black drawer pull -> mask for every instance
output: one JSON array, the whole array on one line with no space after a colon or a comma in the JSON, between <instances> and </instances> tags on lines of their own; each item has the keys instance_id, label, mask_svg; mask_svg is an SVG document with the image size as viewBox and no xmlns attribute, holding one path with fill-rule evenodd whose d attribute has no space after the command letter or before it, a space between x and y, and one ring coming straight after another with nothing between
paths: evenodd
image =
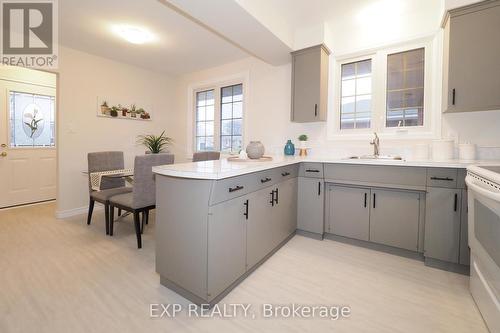
<instances>
[{"instance_id":1,"label":"black drawer pull","mask_svg":"<svg viewBox=\"0 0 500 333\"><path fill-rule=\"evenodd\" d=\"M315 114L315 118L316 117L318 113L317 110L318 105L316 103L315 106L314 110Z\"/></svg>"},{"instance_id":2,"label":"black drawer pull","mask_svg":"<svg viewBox=\"0 0 500 333\"><path fill-rule=\"evenodd\" d=\"M452 105L455 105L456 94L456 90L455 87L452 91Z\"/></svg>"},{"instance_id":3,"label":"black drawer pull","mask_svg":"<svg viewBox=\"0 0 500 333\"><path fill-rule=\"evenodd\" d=\"M242 186L237 186L233 188L229 188L229 191L230 193L241 190L245 187Z\"/></svg>"},{"instance_id":4,"label":"black drawer pull","mask_svg":"<svg viewBox=\"0 0 500 333\"><path fill-rule=\"evenodd\" d=\"M272 205L270 206L274 206L275 201L274 196L275 191L273 189L271 193L270 192L271 198L271 199L269 203Z\"/></svg>"},{"instance_id":5,"label":"black drawer pull","mask_svg":"<svg viewBox=\"0 0 500 333\"><path fill-rule=\"evenodd\" d=\"M429 179L433 180L446 181L454 181L454 179L447 177L434 177L434 176Z\"/></svg>"},{"instance_id":6,"label":"black drawer pull","mask_svg":"<svg viewBox=\"0 0 500 333\"><path fill-rule=\"evenodd\" d=\"M322 195L321 194L321 182L318 182L318 196Z\"/></svg>"},{"instance_id":7,"label":"black drawer pull","mask_svg":"<svg viewBox=\"0 0 500 333\"><path fill-rule=\"evenodd\" d=\"M364 206L366 209L367 205L367 193L364 193Z\"/></svg>"},{"instance_id":8,"label":"black drawer pull","mask_svg":"<svg viewBox=\"0 0 500 333\"><path fill-rule=\"evenodd\" d=\"M459 194L455 193L454 200L454 211L457 212L458 206L458 195Z\"/></svg>"},{"instance_id":9,"label":"black drawer pull","mask_svg":"<svg viewBox=\"0 0 500 333\"><path fill-rule=\"evenodd\" d=\"M376 208L376 193L373 193L373 208Z\"/></svg>"},{"instance_id":10,"label":"black drawer pull","mask_svg":"<svg viewBox=\"0 0 500 333\"><path fill-rule=\"evenodd\" d=\"M279 192L278 194L278 187L275 191L275 204L278 204L279 202L278 196Z\"/></svg>"},{"instance_id":11,"label":"black drawer pull","mask_svg":"<svg viewBox=\"0 0 500 333\"><path fill-rule=\"evenodd\" d=\"M306 169L306 172L310 172L319 173L320 171L316 169Z\"/></svg>"},{"instance_id":12,"label":"black drawer pull","mask_svg":"<svg viewBox=\"0 0 500 333\"><path fill-rule=\"evenodd\" d=\"M272 180L271 178L267 177L263 179L261 179L261 183L266 183Z\"/></svg>"},{"instance_id":13,"label":"black drawer pull","mask_svg":"<svg viewBox=\"0 0 500 333\"><path fill-rule=\"evenodd\" d=\"M246 220L248 220L249 214L249 200L246 200L244 204L245 206L245 213L242 215L244 215Z\"/></svg>"},{"instance_id":14,"label":"black drawer pull","mask_svg":"<svg viewBox=\"0 0 500 333\"><path fill-rule=\"evenodd\" d=\"M290 174L289 172L285 172L280 174L284 177L291 175Z\"/></svg>"}]
</instances>

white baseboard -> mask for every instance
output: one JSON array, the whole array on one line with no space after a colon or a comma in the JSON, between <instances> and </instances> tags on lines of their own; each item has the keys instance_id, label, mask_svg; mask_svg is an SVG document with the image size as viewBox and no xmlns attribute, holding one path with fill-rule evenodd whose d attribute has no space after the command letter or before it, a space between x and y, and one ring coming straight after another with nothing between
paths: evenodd
<instances>
[{"instance_id":1,"label":"white baseboard","mask_svg":"<svg viewBox=\"0 0 500 333\"><path fill-rule=\"evenodd\" d=\"M88 213L88 206L84 206L82 207L66 210L60 210L56 211L56 218L58 219L62 219L71 217ZM94 208L94 212L103 210L103 206L96 202L96 204Z\"/></svg>"}]
</instances>

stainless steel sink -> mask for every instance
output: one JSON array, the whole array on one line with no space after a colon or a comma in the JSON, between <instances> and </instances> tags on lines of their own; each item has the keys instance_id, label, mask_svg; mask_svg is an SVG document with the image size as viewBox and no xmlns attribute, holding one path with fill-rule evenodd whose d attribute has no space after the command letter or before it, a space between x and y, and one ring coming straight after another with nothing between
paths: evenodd
<instances>
[{"instance_id":1,"label":"stainless steel sink","mask_svg":"<svg viewBox=\"0 0 500 333\"><path fill-rule=\"evenodd\" d=\"M348 157L348 159L352 159L369 160L403 160L403 158L399 156L381 155L377 156L373 155L364 155L360 156L352 156Z\"/></svg>"}]
</instances>

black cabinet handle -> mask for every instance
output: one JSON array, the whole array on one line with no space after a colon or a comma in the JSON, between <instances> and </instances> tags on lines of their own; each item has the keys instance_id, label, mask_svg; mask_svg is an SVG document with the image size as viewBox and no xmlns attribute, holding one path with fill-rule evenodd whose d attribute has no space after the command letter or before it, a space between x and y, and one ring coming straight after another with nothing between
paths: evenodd
<instances>
[{"instance_id":1,"label":"black cabinet handle","mask_svg":"<svg viewBox=\"0 0 500 333\"><path fill-rule=\"evenodd\" d=\"M315 111L315 116L317 116L317 104L315 104L314 113Z\"/></svg>"},{"instance_id":2,"label":"black cabinet handle","mask_svg":"<svg viewBox=\"0 0 500 333\"><path fill-rule=\"evenodd\" d=\"M285 172L280 174L284 177L291 175L290 174L289 172Z\"/></svg>"},{"instance_id":3,"label":"black cabinet handle","mask_svg":"<svg viewBox=\"0 0 500 333\"><path fill-rule=\"evenodd\" d=\"M452 105L455 105L456 89L454 87L452 90Z\"/></svg>"},{"instance_id":4,"label":"black cabinet handle","mask_svg":"<svg viewBox=\"0 0 500 333\"><path fill-rule=\"evenodd\" d=\"M373 208L376 208L376 193L373 193Z\"/></svg>"},{"instance_id":5,"label":"black cabinet handle","mask_svg":"<svg viewBox=\"0 0 500 333\"><path fill-rule=\"evenodd\" d=\"M245 206L245 213L242 215L244 215L246 220L248 220L249 216L249 200L246 200L244 204Z\"/></svg>"},{"instance_id":6,"label":"black cabinet handle","mask_svg":"<svg viewBox=\"0 0 500 333\"><path fill-rule=\"evenodd\" d=\"M456 212L458 208L458 195L459 194L455 193L454 202L454 211Z\"/></svg>"},{"instance_id":7,"label":"black cabinet handle","mask_svg":"<svg viewBox=\"0 0 500 333\"><path fill-rule=\"evenodd\" d=\"M274 206L274 201L275 203L274 196L274 192L275 194L274 190L270 193L271 195L271 199L269 203L272 205L270 206Z\"/></svg>"},{"instance_id":8,"label":"black cabinet handle","mask_svg":"<svg viewBox=\"0 0 500 333\"><path fill-rule=\"evenodd\" d=\"M433 180L448 181L454 181L454 179L453 178L445 177L436 177L434 176L429 179Z\"/></svg>"},{"instance_id":9,"label":"black cabinet handle","mask_svg":"<svg viewBox=\"0 0 500 333\"><path fill-rule=\"evenodd\" d=\"M318 196L322 195L321 194L321 182L318 182Z\"/></svg>"},{"instance_id":10,"label":"black cabinet handle","mask_svg":"<svg viewBox=\"0 0 500 333\"><path fill-rule=\"evenodd\" d=\"M229 188L229 191L230 193L241 190L245 187L242 186L237 186L233 188Z\"/></svg>"},{"instance_id":11,"label":"black cabinet handle","mask_svg":"<svg viewBox=\"0 0 500 333\"><path fill-rule=\"evenodd\" d=\"M279 196L278 187L275 191L275 199L274 197L275 201L276 206L279 202Z\"/></svg>"},{"instance_id":12,"label":"black cabinet handle","mask_svg":"<svg viewBox=\"0 0 500 333\"><path fill-rule=\"evenodd\" d=\"M266 183L272 180L270 179L272 178L265 177L267 178L261 179L261 183Z\"/></svg>"},{"instance_id":13,"label":"black cabinet handle","mask_svg":"<svg viewBox=\"0 0 500 333\"><path fill-rule=\"evenodd\" d=\"M320 171L316 169L306 169L306 172L310 172L319 173Z\"/></svg>"},{"instance_id":14,"label":"black cabinet handle","mask_svg":"<svg viewBox=\"0 0 500 333\"><path fill-rule=\"evenodd\" d=\"M367 193L364 193L364 206L366 209L367 205Z\"/></svg>"}]
</instances>

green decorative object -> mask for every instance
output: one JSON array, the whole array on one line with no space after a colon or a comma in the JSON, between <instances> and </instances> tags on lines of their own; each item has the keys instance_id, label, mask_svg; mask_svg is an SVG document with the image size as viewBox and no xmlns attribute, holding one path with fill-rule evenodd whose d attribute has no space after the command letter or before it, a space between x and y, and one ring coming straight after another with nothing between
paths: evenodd
<instances>
[{"instance_id":1,"label":"green decorative object","mask_svg":"<svg viewBox=\"0 0 500 333\"><path fill-rule=\"evenodd\" d=\"M138 142L146 147L150 153L157 154L163 152L164 148L168 147L173 141L173 139L169 137L165 136L165 130L159 136L153 135L142 135L138 137Z\"/></svg>"}]
</instances>

